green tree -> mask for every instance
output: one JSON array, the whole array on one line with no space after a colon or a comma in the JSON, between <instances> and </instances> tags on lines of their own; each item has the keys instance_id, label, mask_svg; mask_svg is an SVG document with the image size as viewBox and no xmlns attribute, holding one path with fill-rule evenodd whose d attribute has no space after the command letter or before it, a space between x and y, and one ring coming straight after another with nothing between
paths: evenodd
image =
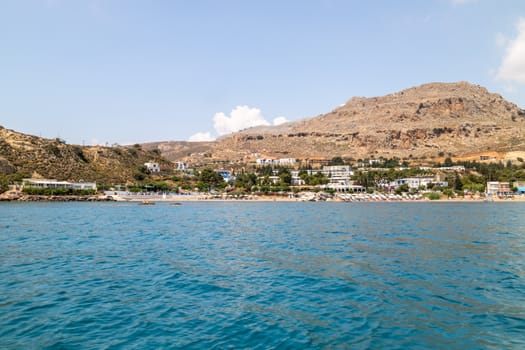
<instances>
[{"instance_id":1,"label":"green tree","mask_svg":"<svg viewBox=\"0 0 525 350\"><path fill-rule=\"evenodd\" d=\"M222 176L210 168L205 168L199 173L198 178L198 182L197 186L200 190L207 191L211 190L213 188L225 188L226 184Z\"/></svg>"},{"instance_id":2,"label":"green tree","mask_svg":"<svg viewBox=\"0 0 525 350\"><path fill-rule=\"evenodd\" d=\"M458 192L461 192L463 189L463 185L460 177L459 174L456 174L454 182L454 190Z\"/></svg>"},{"instance_id":3,"label":"green tree","mask_svg":"<svg viewBox=\"0 0 525 350\"><path fill-rule=\"evenodd\" d=\"M155 191L161 191L166 192L170 190L171 190L170 186L163 181L159 181L149 185L152 190Z\"/></svg>"},{"instance_id":4,"label":"green tree","mask_svg":"<svg viewBox=\"0 0 525 350\"><path fill-rule=\"evenodd\" d=\"M143 181L146 177L146 175L140 172L136 172L133 176L135 180L139 181Z\"/></svg>"},{"instance_id":5,"label":"green tree","mask_svg":"<svg viewBox=\"0 0 525 350\"><path fill-rule=\"evenodd\" d=\"M290 185L292 180L292 176L290 170L285 168L281 168L279 171L278 176L280 177L280 181L281 185L289 186Z\"/></svg>"},{"instance_id":6,"label":"green tree","mask_svg":"<svg viewBox=\"0 0 525 350\"><path fill-rule=\"evenodd\" d=\"M404 192L409 192L409 185L405 183L399 186L395 189L395 193L398 194L400 194Z\"/></svg>"},{"instance_id":7,"label":"green tree","mask_svg":"<svg viewBox=\"0 0 525 350\"><path fill-rule=\"evenodd\" d=\"M344 161L343 161L342 157L338 156L334 157L333 157L329 163L329 165L334 165L332 166L340 165L344 165Z\"/></svg>"},{"instance_id":8,"label":"green tree","mask_svg":"<svg viewBox=\"0 0 525 350\"><path fill-rule=\"evenodd\" d=\"M258 169L258 172L259 176L272 176L273 174L273 169L269 164Z\"/></svg>"},{"instance_id":9,"label":"green tree","mask_svg":"<svg viewBox=\"0 0 525 350\"><path fill-rule=\"evenodd\" d=\"M133 176L135 180L139 181L143 181L149 173L149 172L146 166L142 165L138 167L137 166L137 170Z\"/></svg>"},{"instance_id":10,"label":"green tree","mask_svg":"<svg viewBox=\"0 0 525 350\"><path fill-rule=\"evenodd\" d=\"M384 159L384 160L380 167L387 168L395 168L400 166L399 159L400 158L394 157L390 159Z\"/></svg>"},{"instance_id":11,"label":"green tree","mask_svg":"<svg viewBox=\"0 0 525 350\"><path fill-rule=\"evenodd\" d=\"M8 184L8 183L5 179L1 178L3 179L0 179L0 193L4 193L5 192L9 189Z\"/></svg>"},{"instance_id":12,"label":"green tree","mask_svg":"<svg viewBox=\"0 0 525 350\"><path fill-rule=\"evenodd\" d=\"M270 186L272 183L271 179L270 181L270 176L268 175L266 175L262 177L259 181L261 186Z\"/></svg>"},{"instance_id":13,"label":"green tree","mask_svg":"<svg viewBox=\"0 0 525 350\"><path fill-rule=\"evenodd\" d=\"M430 200L439 200L441 197L442 196L438 193L436 192L432 192L426 195L426 197Z\"/></svg>"},{"instance_id":14,"label":"green tree","mask_svg":"<svg viewBox=\"0 0 525 350\"><path fill-rule=\"evenodd\" d=\"M306 184L314 186L327 184L329 181L329 180L323 173L319 172L308 178L308 182L306 182Z\"/></svg>"},{"instance_id":15,"label":"green tree","mask_svg":"<svg viewBox=\"0 0 525 350\"><path fill-rule=\"evenodd\" d=\"M257 182L257 175L252 173L250 174L243 173L238 175L234 183L234 186L245 191L251 191L254 186L255 186Z\"/></svg>"},{"instance_id":16,"label":"green tree","mask_svg":"<svg viewBox=\"0 0 525 350\"><path fill-rule=\"evenodd\" d=\"M447 196L449 198L453 197L454 195L454 193L452 189L448 188L444 190L443 189L443 194Z\"/></svg>"}]
</instances>

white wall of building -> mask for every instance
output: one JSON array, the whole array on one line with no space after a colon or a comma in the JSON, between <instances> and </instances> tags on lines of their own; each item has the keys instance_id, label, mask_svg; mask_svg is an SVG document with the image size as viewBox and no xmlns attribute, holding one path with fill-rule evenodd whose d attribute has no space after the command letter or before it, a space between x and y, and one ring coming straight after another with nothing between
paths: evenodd
<instances>
[{"instance_id":1,"label":"white wall of building","mask_svg":"<svg viewBox=\"0 0 525 350\"><path fill-rule=\"evenodd\" d=\"M160 172L160 168L158 163L150 162L148 162L143 165L146 166L147 170L152 173L156 173Z\"/></svg>"}]
</instances>

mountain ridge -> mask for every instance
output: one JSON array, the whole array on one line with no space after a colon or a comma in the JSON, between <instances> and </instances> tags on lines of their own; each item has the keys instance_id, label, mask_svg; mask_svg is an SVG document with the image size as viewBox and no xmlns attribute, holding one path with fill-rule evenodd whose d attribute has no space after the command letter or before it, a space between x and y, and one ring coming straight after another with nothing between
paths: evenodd
<instances>
[{"instance_id":1,"label":"mountain ridge","mask_svg":"<svg viewBox=\"0 0 525 350\"><path fill-rule=\"evenodd\" d=\"M429 83L379 97L354 97L327 113L311 118L306 118L276 126L260 126L247 129L222 137L214 142L195 142L181 141L153 142L140 145L107 147L70 145L59 139L48 139L20 133L0 126L0 175L17 176L34 176L76 181L95 181L105 183L129 183L148 175L144 170L144 163L151 161L158 162L162 169L174 169L173 161L183 161L192 167L215 166L232 166L253 163L256 158L295 158L299 160L328 159L335 157L354 159L379 158L400 158L422 163L428 158L435 159L445 155L473 159L482 154L506 154L516 159L525 157L525 111L496 93L490 93L486 88L465 82L454 83Z\"/></svg>"},{"instance_id":2,"label":"mountain ridge","mask_svg":"<svg viewBox=\"0 0 525 350\"><path fill-rule=\"evenodd\" d=\"M316 158L330 159L335 156L359 159L369 157L432 158L442 154L460 155L486 151L504 152L525 151L525 111L496 93L489 92L486 88L466 82L450 83L429 83L378 97L353 97L344 104L327 113L314 117L286 123L279 126L257 126L224 136L209 144L209 149L202 149L196 153L191 153L191 145L186 144L189 155L176 159L192 163L221 162L243 163L257 155L270 158L291 157L299 159Z\"/></svg>"}]
</instances>

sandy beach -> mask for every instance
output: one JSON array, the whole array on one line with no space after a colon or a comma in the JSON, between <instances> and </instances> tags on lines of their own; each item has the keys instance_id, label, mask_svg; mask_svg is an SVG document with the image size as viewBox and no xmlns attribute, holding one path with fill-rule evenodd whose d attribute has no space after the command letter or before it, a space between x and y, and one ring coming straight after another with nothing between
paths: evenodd
<instances>
[{"instance_id":1,"label":"sandy beach","mask_svg":"<svg viewBox=\"0 0 525 350\"><path fill-rule=\"evenodd\" d=\"M199 194L187 194L183 195L171 194L115 195L107 192L103 195L89 196L57 196L27 195L21 192L11 190L0 195L0 201L42 202L47 201L61 201L65 202L74 201L107 201L149 203L164 202L197 202L201 201L218 202L320 202L327 201L344 203L349 202L412 202L416 203L427 202L518 202L525 202L525 195L514 196L506 198L488 198L476 196L472 197L468 196L452 198L443 198L435 200L431 200L421 195L408 195L362 194L342 194L338 193L333 196L320 192L299 193L294 195L221 195Z\"/></svg>"},{"instance_id":2,"label":"sandy beach","mask_svg":"<svg viewBox=\"0 0 525 350\"><path fill-rule=\"evenodd\" d=\"M116 201L141 202L197 202L201 201L216 202L322 202L320 201L345 203L356 202L382 202L389 203L410 202L414 203L445 202L467 202L471 203L482 202L525 202L525 196L517 196L506 198L492 198L490 199L478 197L474 198L468 197L444 198L435 200L431 200L425 197L421 197L416 199L403 198L387 199L374 198L370 197L358 198L351 200L346 200L338 196L330 197L323 199L314 198L306 196L301 196L295 197L276 195L249 195L241 197L227 196L195 195L182 195L178 196L149 198L128 198L126 199L120 198Z\"/></svg>"}]
</instances>

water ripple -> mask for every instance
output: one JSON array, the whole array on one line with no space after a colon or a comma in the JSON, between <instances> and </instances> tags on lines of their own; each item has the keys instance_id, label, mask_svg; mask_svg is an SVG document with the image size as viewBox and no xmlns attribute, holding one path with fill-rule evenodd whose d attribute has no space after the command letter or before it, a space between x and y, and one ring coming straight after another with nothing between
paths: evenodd
<instances>
[{"instance_id":1,"label":"water ripple","mask_svg":"<svg viewBox=\"0 0 525 350\"><path fill-rule=\"evenodd\" d=\"M286 348L395 349L443 348L520 349L525 347L525 225L521 221L524 204L364 203L189 203L175 207L162 204L146 208L132 204L96 203L48 203L2 204L0 211L0 349L86 349L231 348L276 349Z\"/></svg>"}]
</instances>

